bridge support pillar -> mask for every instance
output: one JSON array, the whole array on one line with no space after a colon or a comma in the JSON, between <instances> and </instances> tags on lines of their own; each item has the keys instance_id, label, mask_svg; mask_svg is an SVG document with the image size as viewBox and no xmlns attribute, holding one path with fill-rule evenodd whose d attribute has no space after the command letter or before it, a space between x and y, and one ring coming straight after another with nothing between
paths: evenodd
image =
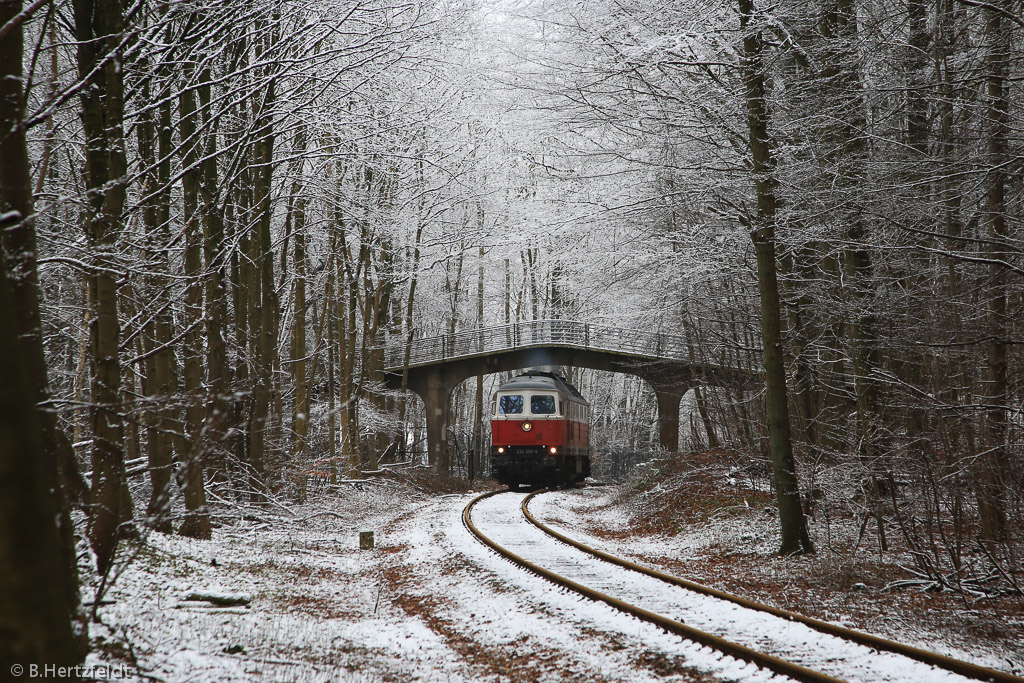
<instances>
[{"instance_id":1,"label":"bridge support pillar","mask_svg":"<svg viewBox=\"0 0 1024 683\"><path fill-rule=\"evenodd\" d=\"M659 438L661 448L671 452L678 452L679 446L680 401L687 391L687 387L679 387L665 388L655 387L655 394L658 408Z\"/></svg>"},{"instance_id":2,"label":"bridge support pillar","mask_svg":"<svg viewBox=\"0 0 1024 683\"><path fill-rule=\"evenodd\" d=\"M417 393L424 402L427 437L428 460L434 472L441 475L449 475L450 466L447 439L450 415L450 397L455 384L445 371L444 366L438 366L418 375L415 382L410 378L409 388Z\"/></svg>"}]
</instances>

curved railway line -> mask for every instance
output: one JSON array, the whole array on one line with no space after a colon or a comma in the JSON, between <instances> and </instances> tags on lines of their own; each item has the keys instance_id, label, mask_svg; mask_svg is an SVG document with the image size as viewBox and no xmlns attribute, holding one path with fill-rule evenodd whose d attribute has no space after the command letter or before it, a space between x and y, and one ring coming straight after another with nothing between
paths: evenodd
<instances>
[{"instance_id":1,"label":"curved railway line","mask_svg":"<svg viewBox=\"0 0 1024 683\"><path fill-rule=\"evenodd\" d=\"M463 510L463 521L471 533L489 547L517 565L563 587L655 625L688 640L794 680L819 683L841 681L907 681L911 682L977 680L999 683L1024 683L1023 678L762 604L675 577L589 547L558 532L536 519L528 510L529 502L544 490L524 496L518 505L521 515L514 510L515 494L498 491L475 497ZM704 612L723 612L723 608L738 629L734 634L720 624L716 627L703 619ZM709 611L708 600L717 601Z\"/></svg>"}]
</instances>

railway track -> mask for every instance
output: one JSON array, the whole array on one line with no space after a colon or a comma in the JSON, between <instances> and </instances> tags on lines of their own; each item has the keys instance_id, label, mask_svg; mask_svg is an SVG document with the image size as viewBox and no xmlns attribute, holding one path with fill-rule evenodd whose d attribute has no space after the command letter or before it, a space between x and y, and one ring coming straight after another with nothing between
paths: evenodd
<instances>
[{"instance_id":1,"label":"railway track","mask_svg":"<svg viewBox=\"0 0 1024 683\"><path fill-rule=\"evenodd\" d=\"M528 509L529 502L542 490L526 496L494 491L474 498L463 511L464 525L482 542L513 563L563 587L655 625L681 637L793 680L820 683L840 681L872 683L905 681L915 683L930 681L991 681L995 683L1024 683L1022 678L757 603L650 569L589 547L554 530L536 519Z\"/></svg>"}]
</instances>

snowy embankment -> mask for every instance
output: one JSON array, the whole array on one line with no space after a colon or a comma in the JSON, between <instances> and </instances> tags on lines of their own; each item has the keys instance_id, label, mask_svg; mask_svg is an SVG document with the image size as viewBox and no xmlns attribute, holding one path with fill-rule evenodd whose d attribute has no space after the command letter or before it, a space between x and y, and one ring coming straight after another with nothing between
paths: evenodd
<instances>
[{"instance_id":1,"label":"snowy embankment","mask_svg":"<svg viewBox=\"0 0 1024 683\"><path fill-rule=\"evenodd\" d=\"M140 547L125 548L123 570L105 596L92 636L97 649L89 658L90 665L127 663L139 680L178 681L548 681L712 681L690 667L696 662L718 659L657 629L566 592L512 566L471 537L460 519L471 494L425 495L415 487L392 479L376 479L356 487L346 486L320 495L303 506L245 511L243 518L215 529L212 541L199 541L150 533ZM359 550L359 531L375 531L375 549Z\"/></svg>"},{"instance_id":2,"label":"snowy embankment","mask_svg":"<svg viewBox=\"0 0 1024 683\"><path fill-rule=\"evenodd\" d=\"M741 514L720 514L701 523L688 525L675 534L636 533L636 516L644 513L627 502L620 486L547 493L534 500L530 509L538 519L577 540L599 549L718 589L730 591L785 609L790 609L846 627L861 630L980 665L1021 675L1024 671L1024 643L1018 635L1024 625L1019 609L1011 613L985 603L965 604L959 596L916 590L887 590L870 575L871 549L862 549L856 562L849 556L836 561L834 552L822 546L817 555L804 558L781 558L775 554L779 541L777 516L753 508ZM837 589L837 584L850 584L847 590ZM859 570L861 575L846 575Z\"/></svg>"},{"instance_id":3,"label":"snowy embankment","mask_svg":"<svg viewBox=\"0 0 1024 683\"><path fill-rule=\"evenodd\" d=\"M404 514L408 514L427 498L412 488L390 480L379 480L323 494L306 505L247 514L232 524L216 528L211 541L198 541L151 532L140 549L124 549L125 567L104 599L114 602L99 609L103 626L93 626L93 634L108 651L91 654L89 664L118 656L128 659L145 680L180 681L350 681L436 679L423 672L446 671L442 680L470 680L458 656L418 618L410 617L388 598L382 567L389 550L382 529ZM246 598L249 603L223 607L207 600L188 600L195 593ZM358 533L364 530L377 530L377 550L360 551Z\"/></svg>"},{"instance_id":4,"label":"snowy embankment","mask_svg":"<svg viewBox=\"0 0 1024 683\"><path fill-rule=\"evenodd\" d=\"M415 484L388 477L320 493L302 506L222 511L226 523L215 529L212 541L198 541L151 533L140 547L124 549L125 566L98 611L104 625L92 627L96 649L89 664L128 662L139 680L176 681L665 681L752 680L764 675L741 667L723 669L716 656L646 624L575 596L515 567L472 538L462 524L461 513L471 494L427 495ZM629 517L616 505L612 489L555 493L536 500L534 511L583 535L601 526L628 531ZM650 557L684 557L703 543L699 540L630 539L591 535L589 539L616 553L629 546ZM375 549L359 550L359 531L375 531ZM755 546L761 532L745 531Z\"/></svg>"}]
</instances>

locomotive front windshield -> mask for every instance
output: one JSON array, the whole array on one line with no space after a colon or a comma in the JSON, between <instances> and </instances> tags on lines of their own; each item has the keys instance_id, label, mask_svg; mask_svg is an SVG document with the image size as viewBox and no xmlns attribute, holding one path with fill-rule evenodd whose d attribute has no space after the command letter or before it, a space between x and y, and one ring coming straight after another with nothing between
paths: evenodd
<instances>
[{"instance_id":1,"label":"locomotive front windshield","mask_svg":"<svg viewBox=\"0 0 1024 683\"><path fill-rule=\"evenodd\" d=\"M519 414L523 413L524 405L524 399L522 395L505 395L500 397L499 404L499 414Z\"/></svg>"},{"instance_id":2,"label":"locomotive front windshield","mask_svg":"<svg viewBox=\"0 0 1024 683\"><path fill-rule=\"evenodd\" d=\"M531 413L537 415L554 414L556 411L556 406L555 397L551 395L533 395L531 398Z\"/></svg>"},{"instance_id":3,"label":"locomotive front windshield","mask_svg":"<svg viewBox=\"0 0 1024 683\"><path fill-rule=\"evenodd\" d=\"M497 415L521 415L527 412L527 404L529 408L529 414L536 415L556 415L558 403L555 395L533 394L529 393L523 394L508 394L499 396L497 403Z\"/></svg>"}]
</instances>

